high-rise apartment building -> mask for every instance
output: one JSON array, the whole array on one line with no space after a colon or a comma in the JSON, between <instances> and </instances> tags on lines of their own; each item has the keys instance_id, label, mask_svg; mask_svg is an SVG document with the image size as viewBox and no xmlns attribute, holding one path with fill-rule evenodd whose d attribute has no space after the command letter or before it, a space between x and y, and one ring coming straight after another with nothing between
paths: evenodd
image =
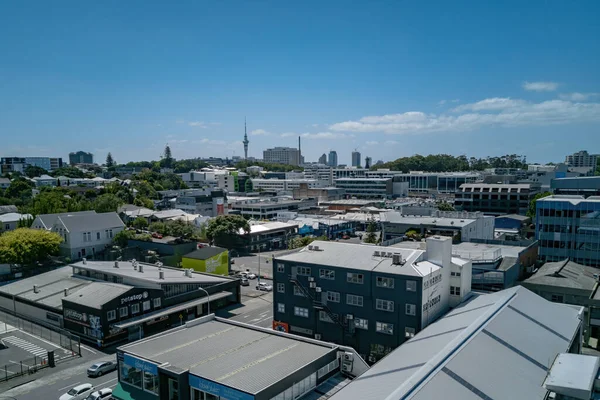
<instances>
[{"instance_id":1,"label":"high-rise apartment building","mask_svg":"<svg viewBox=\"0 0 600 400\"><path fill-rule=\"evenodd\" d=\"M600 224L600 196L591 196L586 199L582 196L566 196L555 195L536 200L536 237L539 242L539 259L552 262L568 259L580 264L596 267L600 267L600 238L598 231Z\"/></svg>"},{"instance_id":2,"label":"high-rise apartment building","mask_svg":"<svg viewBox=\"0 0 600 400\"><path fill-rule=\"evenodd\" d=\"M80 151L76 151L78 152L73 152L69 153L69 164L71 165L82 164L93 164L93 154L88 152Z\"/></svg>"},{"instance_id":3,"label":"high-rise apartment building","mask_svg":"<svg viewBox=\"0 0 600 400\"><path fill-rule=\"evenodd\" d=\"M328 162L329 166L333 167L337 167L338 165L338 159L337 152L333 150L332 149L329 153L329 158Z\"/></svg>"},{"instance_id":4,"label":"high-rise apartment building","mask_svg":"<svg viewBox=\"0 0 600 400\"><path fill-rule=\"evenodd\" d=\"M2 157L0 160L0 172L5 173L18 172L23 173L30 166L36 166L44 169L47 171L52 171L63 166L62 158L38 157Z\"/></svg>"},{"instance_id":5,"label":"high-rise apartment building","mask_svg":"<svg viewBox=\"0 0 600 400\"><path fill-rule=\"evenodd\" d=\"M352 164L350 164L354 167L360 167L361 165L361 153L355 150L355 151L352 152L351 160L352 158Z\"/></svg>"},{"instance_id":6,"label":"high-rise apartment building","mask_svg":"<svg viewBox=\"0 0 600 400\"><path fill-rule=\"evenodd\" d=\"M600 155L596 154L589 154L587 151L583 150L570 155L566 156L565 161L566 164L572 167L580 167L584 168L587 167L595 169L597 165L598 159Z\"/></svg>"},{"instance_id":7,"label":"high-rise apartment building","mask_svg":"<svg viewBox=\"0 0 600 400\"><path fill-rule=\"evenodd\" d=\"M267 149L263 151L263 161L266 163L272 163L292 165L299 165L300 159L300 155L299 150L295 148L285 147L274 147L276 148Z\"/></svg>"},{"instance_id":8,"label":"high-rise apartment building","mask_svg":"<svg viewBox=\"0 0 600 400\"><path fill-rule=\"evenodd\" d=\"M322 164L326 165L327 163L327 156L324 152L319 158L318 160L318 164Z\"/></svg>"}]
</instances>

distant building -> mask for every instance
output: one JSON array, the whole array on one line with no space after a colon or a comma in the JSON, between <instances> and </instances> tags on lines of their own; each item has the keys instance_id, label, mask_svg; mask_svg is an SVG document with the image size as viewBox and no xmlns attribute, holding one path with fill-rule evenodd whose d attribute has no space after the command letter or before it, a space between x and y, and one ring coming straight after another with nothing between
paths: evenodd
<instances>
[{"instance_id":1,"label":"distant building","mask_svg":"<svg viewBox=\"0 0 600 400\"><path fill-rule=\"evenodd\" d=\"M453 258L451 242L448 238L434 237L428 239L428 250L386 249L385 247L337 242L316 241L299 252L273 258L274 289L273 304L274 321L287 324L290 332L298 335L351 346L364 358L373 363L382 358L446 312L451 304L457 304L470 293L470 261ZM451 272L455 272L456 287L451 284Z\"/></svg>"},{"instance_id":2,"label":"distant building","mask_svg":"<svg viewBox=\"0 0 600 400\"><path fill-rule=\"evenodd\" d=\"M361 165L361 153L357 151L353 151L351 157L352 163L350 164L354 167L360 167Z\"/></svg>"},{"instance_id":3,"label":"distant building","mask_svg":"<svg viewBox=\"0 0 600 400\"><path fill-rule=\"evenodd\" d=\"M317 199L318 203L332 200L339 200L345 198L345 190L340 188L332 187L322 187L312 188L306 183L301 183L298 188L293 188L293 198L297 200L298 199L306 199L310 198Z\"/></svg>"},{"instance_id":4,"label":"distant building","mask_svg":"<svg viewBox=\"0 0 600 400\"><path fill-rule=\"evenodd\" d=\"M325 182L328 186L333 184L332 168L326 164L309 164L304 166L304 177L307 179L311 179Z\"/></svg>"},{"instance_id":5,"label":"distant building","mask_svg":"<svg viewBox=\"0 0 600 400\"><path fill-rule=\"evenodd\" d=\"M252 198L254 199L234 202L230 205L230 213L236 213L251 218L262 220L271 220L277 218L277 212L306 210L311 208L316 207L317 203L316 199L289 200L277 199L266 199Z\"/></svg>"},{"instance_id":6,"label":"distant building","mask_svg":"<svg viewBox=\"0 0 600 400\"><path fill-rule=\"evenodd\" d=\"M194 214L198 214L209 217L214 217L226 214L228 209L227 202L227 197L223 189L198 189L196 190L183 190L176 198L175 203L175 207L188 213Z\"/></svg>"},{"instance_id":7,"label":"distant building","mask_svg":"<svg viewBox=\"0 0 600 400\"><path fill-rule=\"evenodd\" d=\"M366 178L341 178L334 181L335 186L345 190L347 195L353 197L369 199L370 198L376 198L389 199L408 196L408 183L399 181L396 177L388 178Z\"/></svg>"},{"instance_id":8,"label":"distant building","mask_svg":"<svg viewBox=\"0 0 600 400\"><path fill-rule=\"evenodd\" d=\"M263 159L265 163L270 163L292 165L299 165L300 161L300 155L299 150L295 148L285 147L274 147L274 148L263 150Z\"/></svg>"},{"instance_id":9,"label":"distant building","mask_svg":"<svg viewBox=\"0 0 600 400\"><path fill-rule=\"evenodd\" d=\"M94 163L93 158L93 154L88 152L80 151L76 151L78 152L73 152L69 153L69 162L71 165L82 164L92 164Z\"/></svg>"},{"instance_id":10,"label":"distant building","mask_svg":"<svg viewBox=\"0 0 600 400\"><path fill-rule=\"evenodd\" d=\"M295 224L273 221L275 222L269 222L257 224L250 224L250 233L240 232L240 236L242 240L240 249L246 252L257 252L275 250L288 249L288 241L297 235L298 226Z\"/></svg>"},{"instance_id":11,"label":"distant building","mask_svg":"<svg viewBox=\"0 0 600 400\"><path fill-rule=\"evenodd\" d=\"M301 185L306 184L310 188L319 188L328 186L325 182L312 179L262 179L256 178L252 180L254 191L259 191L272 193L276 194L282 192L292 191L299 188Z\"/></svg>"},{"instance_id":12,"label":"distant building","mask_svg":"<svg viewBox=\"0 0 600 400\"><path fill-rule=\"evenodd\" d=\"M329 153L329 157L328 162L329 166L334 168L338 166L338 159L337 152L333 150L332 149Z\"/></svg>"},{"instance_id":13,"label":"distant building","mask_svg":"<svg viewBox=\"0 0 600 400\"><path fill-rule=\"evenodd\" d=\"M327 156L324 152L319 158L318 160L318 164L327 164Z\"/></svg>"},{"instance_id":14,"label":"distant building","mask_svg":"<svg viewBox=\"0 0 600 400\"><path fill-rule=\"evenodd\" d=\"M228 250L226 249L214 246L206 246L193 251L182 256L181 264L183 268L196 270L194 271L219 275L228 276L230 271L229 254Z\"/></svg>"},{"instance_id":15,"label":"distant building","mask_svg":"<svg viewBox=\"0 0 600 400\"><path fill-rule=\"evenodd\" d=\"M366 157L365 158L365 168L367 169L371 168L372 164L372 158L368 156Z\"/></svg>"},{"instance_id":16,"label":"distant building","mask_svg":"<svg viewBox=\"0 0 600 400\"><path fill-rule=\"evenodd\" d=\"M10 185L11 182L9 178L0 177L0 189L7 189Z\"/></svg>"},{"instance_id":17,"label":"distant building","mask_svg":"<svg viewBox=\"0 0 600 400\"><path fill-rule=\"evenodd\" d=\"M600 218L600 197L592 196L585 198L581 196L561 196L555 195L536 200L536 238L539 242L539 258L545 261L554 262L569 259L577 263L589 266L600 267L600 238L599 234Z\"/></svg>"},{"instance_id":18,"label":"distant building","mask_svg":"<svg viewBox=\"0 0 600 400\"><path fill-rule=\"evenodd\" d=\"M469 183L467 184L462 184L455 194L455 206L457 210L462 210L471 212L478 211L492 215L515 214L526 215L530 202L540 191L540 185L524 183L520 184L498 184L476 183Z\"/></svg>"},{"instance_id":19,"label":"distant building","mask_svg":"<svg viewBox=\"0 0 600 400\"><path fill-rule=\"evenodd\" d=\"M551 189L554 194L559 195L578 195L586 197L593 196L600 196L600 176L591 176L589 177L576 177L556 179L552 179L551 184Z\"/></svg>"},{"instance_id":20,"label":"distant building","mask_svg":"<svg viewBox=\"0 0 600 400\"><path fill-rule=\"evenodd\" d=\"M62 167L63 163L62 158L38 157L2 157L0 160L0 173L8 173L17 172L24 173L28 166L33 166L39 167L48 171L52 171Z\"/></svg>"},{"instance_id":21,"label":"distant building","mask_svg":"<svg viewBox=\"0 0 600 400\"><path fill-rule=\"evenodd\" d=\"M33 216L30 214L8 213L0 214L0 234L4 232L11 231L17 229L20 221L26 222L29 221L33 221Z\"/></svg>"},{"instance_id":22,"label":"distant building","mask_svg":"<svg viewBox=\"0 0 600 400\"><path fill-rule=\"evenodd\" d=\"M589 154L587 151L583 150L570 155L567 155L565 159L565 163L570 166L575 167L582 167L591 168L595 170L597 166L600 155L596 154Z\"/></svg>"}]
</instances>

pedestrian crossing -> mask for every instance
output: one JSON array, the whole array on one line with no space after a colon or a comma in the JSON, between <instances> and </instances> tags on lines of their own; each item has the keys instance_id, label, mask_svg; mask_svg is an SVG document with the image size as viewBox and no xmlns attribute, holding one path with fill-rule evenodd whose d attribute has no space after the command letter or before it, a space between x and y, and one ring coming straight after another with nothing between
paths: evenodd
<instances>
[{"instance_id":1,"label":"pedestrian crossing","mask_svg":"<svg viewBox=\"0 0 600 400\"><path fill-rule=\"evenodd\" d=\"M2 339L2 342L16 346L36 356L43 358L47 358L47 350L39 346L27 341L17 337L13 336L9 336Z\"/></svg>"}]
</instances>

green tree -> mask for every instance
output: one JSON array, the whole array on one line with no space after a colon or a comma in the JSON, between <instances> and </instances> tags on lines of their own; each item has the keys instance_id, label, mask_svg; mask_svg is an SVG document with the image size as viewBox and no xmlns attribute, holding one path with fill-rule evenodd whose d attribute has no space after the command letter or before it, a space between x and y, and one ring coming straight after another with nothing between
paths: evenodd
<instances>
[{"instance_id":1,"label":"green tree","mask_svg":"<svg viewBox=\"0 0 600 400\"><path fill-rule=\"evenodd\" d=\"M367 227L367 233L364 239L364 242L367 243L373 244L377 243L377 238L376 233L377 229L375 221L371 221Z\"/></svg>"},{"instance_id":2,"label":"green tree","mask_svg":"<svg viewBox=\"0 0 600 400\"><path fill-rule=\"evenodd\" d=\"M149 225L147 220L145 218L141 217L137 217L132 223L132 226L137 229L146 229L148 226Z\"/></svg>"},{"instance_id":3,"label":"green tree","mask_svg":"<svg viewBox=\"0 0 600 400\"><path fill-rule=\"evenodd\" d=\"M535 195L533 199L529 202L528 210L526 215L534 220L535 220L536 214L536 204L537 200L552 195L552 193L548 192L543 192Z\"/></svg>"},{"instance_id":4,"label":"green tree","mask_svg":"<svg viewBox=\"0 0 600 400\"><path fill-rule=\"evenodd\" d=\"M111 153L109 152L107 155L105 165L109 168L115 166L116 164L115 160L113 158Z\"/></svg>"},{"instance_id":5,"label":"green tree","mask_svg":"<svg viewBox=\"0 0 600 400\"><path fill-rule=\"evenodd\" d=\"M54 177L63 176L70 178L85 178L86 176L84 172L79 169L75 167L69 166L65 166L54 170L49 174Z\"/></svg>"},{"instance_id":6,"label":"green tree","mask_svg":"<svg viewBox=\"0 0 600 400\"><path fill-rule=\"evenodd\" d=\"M48 171L43 168L36 166L29 165L25 170L25 175L30 178L38 177L40 176L48 173Z\"/></svg>"},{"instance_id":7,"label":"green tree","mask_svg":"<svg viewBox=\"0 0 600 400\"><path fill-rule=\"evenodd\" d=\"M9 198L19 198L21 199L26 198L30 198L32 195L31 189L33 188L33 183L21 178L11 180L9 187L5 191L4 195Z\"/></svg>"},{"instance_id":8,"label":"green tree","mask_svg":"<svg viewBox=\"0 0 600 400\"><path fill-rule=\"evenodd\" d=\"M113 243L122 248L127 247L128 243L128 241L134 237L135 233L134 231L128 230L123 230L114 235L113 239Z\"/></svg>"},{"instance_id":9,"label":"green tree","mask_svg":"<svg viewBox=\"0 0 600 400\"><path fill-rule=\"evenodd\" d=\"M161 167L168 168L172 168L173 166L174 160L172 156L172 153L169 145L166 145L161 163Z\"/></svg>"},{"instance_id":10,"label":"green tree","mask_svg":"<svg viewBox=\"0 0 600 400\"><path fill-rule=\"evenodd\" d=\"M206 230L206 235L208 239L216 245L227 248L234 248L239 242L240 231L246 234L250 232L250 227L248 221L239 215L221 215L209 221Z\"/></svg>"},{"instance_id":11,"label":"green tree","mask_svg":"<svg viewBox=\"0 0 600 400\"><path fill-rule=\"evenodd\" d=\"M135 197L133 204L140 207L146 207L144 208L154 209L154 202L146 197L139 195Z\"/></svg>"},{"instance_id":12,"label":"green tree","mask_svg":"<svg viewBox=\"0 0 600 400\"><path fill-rule=\"evenodd\" d=\"M62 241L62 237L58 234L50 231L25 228L19 228L13 231L7 232L0 236L0 263L30 265L47 260L48 257L59 253L59 246Z\"/></svg>"},{"instance_id":13,"label":"green tree","mask_svg":"<svg viewBox=\"0 0 600 400\"><path fill-rule=\"evenodd\" d=\"M94 210L99 213L109 212L113 211L116 212L119 207L124 202L120 198L113 194L104 194L97 197L93 204Z\"/></svg>"},{"instance_id":14,"label":"green tree","mask_svg":"<svg viewBox=\"0 0 600 400\"><path fill-rule=\"evenodd\" d=\"M455 211L455 208L449 203L445 201L444 201L437 203L437 208L441 211Z\"/></svg>"}]
</instances>

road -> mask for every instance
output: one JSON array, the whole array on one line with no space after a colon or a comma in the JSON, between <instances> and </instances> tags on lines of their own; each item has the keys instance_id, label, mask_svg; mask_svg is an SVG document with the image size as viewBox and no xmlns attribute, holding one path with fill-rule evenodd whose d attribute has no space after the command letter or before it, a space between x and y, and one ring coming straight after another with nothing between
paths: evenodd
<instances>
[{"instance_id":1,"label":"road","mask_svg":"<svg viewBox=\"0 0 600 400\"><path fill-rule=\"evenodd\" d=\"M272 259L274 255L276 257L281 255L288 254L295 250L281 250L277 251L267 251L263 253L233 258L234 262L231 266L232 270L236 270L243 271L247 269L256 274L264 277L273 278ZM259 265L260 267L260 275L259 272Z\"/></svg>"}]
</instances>

